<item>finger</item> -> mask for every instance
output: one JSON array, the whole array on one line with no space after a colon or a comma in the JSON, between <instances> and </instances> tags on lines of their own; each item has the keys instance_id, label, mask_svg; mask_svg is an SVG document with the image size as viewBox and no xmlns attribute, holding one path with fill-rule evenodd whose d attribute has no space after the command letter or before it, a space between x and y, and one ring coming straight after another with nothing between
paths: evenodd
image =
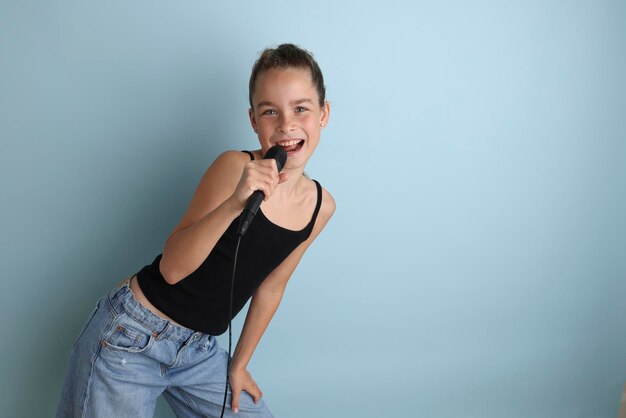
<instances>
[{"instance_id":1,"label":"finger","mask_svg":"<svg viewBox=\"0 0 626 418\"><path fill-rule=\"evenodd\" d=\"M259 190L260 190L263 192L264 196L263 200L265 201L266 200L270 197L272 193L272 189L270 184L266 181L263 181L260 185L258 189Z\"/></svg>"},{"instance_id":2,"label":"finger","mask_svg":"<svg viewBox=\"0 0 626 418\"><path fill-rule=\"evenodd\" d=\"M260 185L260 183L274 184L278 184L279 178L279 173L275 170L269 167L265 167L252 173L247 180L251 184L255 184Z\"/></svg>"},{"instance_id":3,"label":"finger","mask_svg":"<svg viewBox=\"0 0 626 418\"><path fill-rule=\"evenodd\" d=\"M259 170L259 174L262 176L267 176L269 177L278 179L278 175L279 173L277 169L275 162L274 164L262 167Z\"/></svg>"},{"instance_id":4,"label":"finger","mask_svg":"<svg viewBox=\"0 0 626 418\"><path fill-rule=\"evenodd\" d=\"M279 179L277 174L276 178L270 177L271 178L266 178L264 183L263 186L263 191L265 196L264 200L266 200L270 198L273 194L279 182Z\"/></svg>"},{"instance_id":5,"label":"finger","mask_svg":"<svg viewBox=\"0 0 626 418\"><path fill-rule=\"evenodd\" d=\"M278 174L275 179L274 176L268 173L259 173L253 177L249 178L249 186L252 192L259 190L271 193L273 189L278 183Z\"/></svg>"},{"instance_id":6,"label":"finger","mask_svg":"<svg viewBox=\"0 0 626 418\"><path fill-rule=\"evenodd\" d=\"M272 159L274 158L267 160L268 162L269 160L270 164L274 171L278 172L277 163L276 159Z\"/></svg>"},{"instance_id":7,"label":"finger","mask_svg":"<svg viewBox=\"0 0 626 418\"><path fill-rule=\"evenodd\" d=\"M239 407L240 390L238 389L232 389L232 386L231 388L232 392L232 396L231 407L234 412L234 413L238 413Z\"/></svg>"},{"instance_id":8,"label":"finger","mask_svg":"<svg viewBox=\"0 0 626 418\"><path fill-rule=\"evenodd\" d=\"M255 384L251 386L247 389L245 389L252 397L255 404L258 402L263 395L262 392L259 387Z\"/></svg>"},{"instance_id":9,"label":"finger","mask_svg":"<svg viewBox=\"0 0 626 418\"><path fill-rule=\"evenodd\" d=\"M278 184L279 178L278 174L274 175L272 175L266 174L268 175L260 176L257 180L261 185L263 187L267 188L271 193L273 190L276 186Z\"/></svg>"},{"instance_id":10,"label":"finger","mask_svg":"<svg viewBox=\"0 0 626 418\"><path fill-rule=\"evenodd\" d=\"M260 388L256 387L256 391L254 395L253 394L253 398L255 405L263 396L262 390L261 392Z\"/></svg>"},{"instance_id":11,"label":"finger","mask_svg":"<svg viewBox=\"0 0 626 418\"><path fill-rule=\"evenodd\" d=\"M277 163L275 159L262 159L260 160L256 160L251 163L255 163L257 168L261 168L272 169L278 172L277 167Z\"/></svg>"}]
</instances>

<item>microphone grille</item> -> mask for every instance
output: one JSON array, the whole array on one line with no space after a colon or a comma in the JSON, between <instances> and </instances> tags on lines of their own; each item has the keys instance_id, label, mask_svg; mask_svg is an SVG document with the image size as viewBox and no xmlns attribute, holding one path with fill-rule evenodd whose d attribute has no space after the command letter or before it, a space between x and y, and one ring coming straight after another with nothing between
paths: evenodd
<instances>
[{"instance_id":1,"label":"microphone grille","mask_svg":"<svg viewBox=\"0 0 626 418\"><path fill-rule=\"evenodd\" d=\"M266 159L275 159L277 164L278 171L280 172L285 164L287 159L287 154L281 146L276 145L269 148L269 149L263 158Z\"/></svg>"}]
</instances>

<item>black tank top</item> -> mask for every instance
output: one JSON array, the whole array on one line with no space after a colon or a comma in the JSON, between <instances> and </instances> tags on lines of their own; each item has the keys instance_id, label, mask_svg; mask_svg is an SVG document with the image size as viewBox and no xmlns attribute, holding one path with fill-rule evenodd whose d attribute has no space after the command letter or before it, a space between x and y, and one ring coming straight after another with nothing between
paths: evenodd
<instances>
[{"instance_id":1,"label":"black tank top","mask_svg":"<svg viewBox=\"0 0 626 418\"><path fill-rule=\"evenodd\" d=\"M145 266L137 274L138 283L146 298L158 309L183 326L212 335L220 335L226 331L229 323L228 310L230 286L232 274L234 253L237 241L237 230L239 219L238 216L229 226L205 260L196 270L180 281L173 285L168 284L160 273L159 266L162 254L158 255L151 264ZM314 180L317 190L317 203L310 222L302 230L296 231L281 227L271 222L260 209L242 239L239 250L233 296L233 317L242 309L261 283L295 248L309 237L315 223L322 202L322 191L319 183Z\"/></svg>"}]
</instances>

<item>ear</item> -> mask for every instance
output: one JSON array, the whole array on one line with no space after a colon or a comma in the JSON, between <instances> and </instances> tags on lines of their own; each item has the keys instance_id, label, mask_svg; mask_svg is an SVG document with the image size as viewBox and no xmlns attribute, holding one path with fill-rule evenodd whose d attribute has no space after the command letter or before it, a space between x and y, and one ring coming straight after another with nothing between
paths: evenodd
<instances>
[{"instance_id":1,"label":"ear","mask_svg":"<svg viewBox=\"0 0 626 418\"><path fill-rule=\"evenodd\" d=\"M330 106L328 101L325 101L324 105L321 109L321 113L320 124L325 127L327 126L330 115Z\"/></svg>"},{"instance_id":2,"label":"ear","mask_svg":"<svg viewBox=\"0 0 626 418\"><path fill-rule=\"evenodd\" d=\"M251 108L249 108L249 117L251 124L252 128L256 134L257 131L257 125L256 120L253 109Z\"/></svg>"}]
</instances>

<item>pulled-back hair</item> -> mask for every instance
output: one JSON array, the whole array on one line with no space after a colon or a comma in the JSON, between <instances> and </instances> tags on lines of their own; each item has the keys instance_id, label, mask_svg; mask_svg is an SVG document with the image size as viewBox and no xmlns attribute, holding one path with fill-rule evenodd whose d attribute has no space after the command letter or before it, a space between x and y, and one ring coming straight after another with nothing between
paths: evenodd
<instances>
[{"instance_id":1,"label":"pulled-back hair","mask_svg":"<svg viewBox=\"0 0 626 418\"><path fill-rule=\"evenodd\" d=\"M293 44L282 44L274 48L268 48L263 51L258 59L253 66L249 83L249 97L250 107L253 109L252 97L256 86L256 81L259 75L264 72L273 69L300 68L309 69L312 79L313 84L317 90L320 107L325 104L325 87L322 73L317 63L310 52Z\"/></svg>"}]
</instances>

